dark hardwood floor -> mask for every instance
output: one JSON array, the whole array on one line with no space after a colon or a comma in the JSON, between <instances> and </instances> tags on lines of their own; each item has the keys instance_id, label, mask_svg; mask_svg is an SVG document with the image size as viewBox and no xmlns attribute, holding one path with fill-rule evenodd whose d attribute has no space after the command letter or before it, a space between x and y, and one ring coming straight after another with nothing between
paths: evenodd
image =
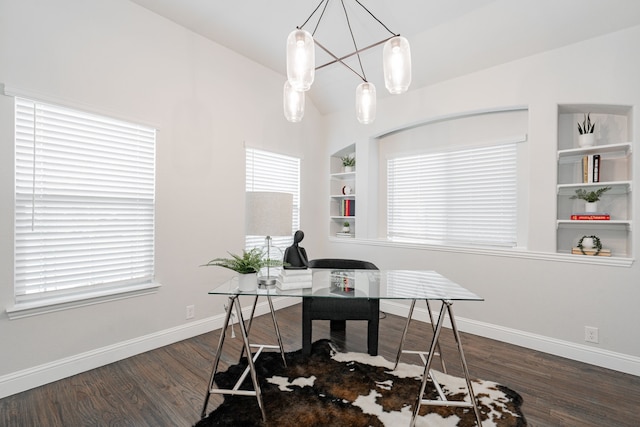
<instances>
[{"instance_id":1,"label":"dark hardwood floor","mask_svg":"<svg viewBox=\"0 0 640 427\"><path fill-rule=\"evenodd\" d=\"M191 426L198 420L220 330L212 332L161 348L0 400L0 427L94 426ZM640 426L640 377L616 372L468 334L462 333L462 341L471 376L498 382L519 392L524 400L523 410L530 426ZM301 304L276 312L286 351L299 350L301 339ZM380 323L379 354L390 360L394 360L404 322L403 318L388 314ZM366 352L366 323L351 321L344 333L334 333L332 339L342 350ZM255 318L251 333L252 342L274 343L271 316ZM455 343L448 329L440 339L449 374L460 375L461 371L455 352ZM425 349L431 325L413 322L405 345L407 349ZM221 364L222 368L236 362L242 344L236 325L237 338L233 339L229 330ZM314 321L313 340L330 337L328 321ZM407 355L401 360L408 363L420 363L416 356ZM213 395L209 405L211 411L220 401L221 397Z\"/></svg>"}]
</instances>

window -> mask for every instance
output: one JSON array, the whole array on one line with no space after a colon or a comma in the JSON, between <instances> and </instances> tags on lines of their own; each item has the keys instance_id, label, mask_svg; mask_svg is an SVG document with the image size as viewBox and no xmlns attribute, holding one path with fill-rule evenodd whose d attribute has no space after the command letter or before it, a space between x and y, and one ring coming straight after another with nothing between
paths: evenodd
<instances>
[{"instance_id":1,"label":"window","mask_svg":"<svg viewBox=\"0 0 640 427\"><path fill-rule=\"evenodd\" d=\"M444 244L504 246L514 247L517 242L517 193L516 142L477 147L461 148L449 151L395 158L387 160L387 238L394 241L425 242Z\"/></svg>"},{"instance_id":2,"label":"window","mask_svg":"<svg viewBox=\"0 0 640 427\"><path fill-rule=\"evenodd\" d=\"M289 193L293 194L292 236L283 237L274 236L272 242L275 247L282 248L290 246L293 242L293 233L299 229L300 219L300 159L293 157L255 149L246 148L246 191L268 191ZM264 245L264 236L246 236L246 248L260 247Z\"/></svg>"},{"instance_id":3,"label":"window","mask_svg":"<svg viewBox=\"0 0 640 427\"><path fill-rule=\"evenodd\" d=\"M15 98L15 304L79 299L132 290L146 286L152 283L154 272L155 136L155 129L70 109L19 98Z\"/></svg>"}]
</instances>

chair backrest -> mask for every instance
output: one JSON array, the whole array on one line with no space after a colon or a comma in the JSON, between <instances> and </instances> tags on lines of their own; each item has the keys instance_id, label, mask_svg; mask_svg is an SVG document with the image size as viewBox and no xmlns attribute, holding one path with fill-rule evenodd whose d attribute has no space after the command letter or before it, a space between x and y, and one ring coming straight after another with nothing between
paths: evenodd
<instances>
[{"instance_id":1,"label":"chair backrest","mask_svg":"<svg viewBox=\"0 0 640 427\"><path fill-rule=\"evenodd\" d=\"M347 269L359 269L378 270L378 267L372 263L367 261L347 259L329 258L324 258L322 259L315 259L309 261L309 268L324 268Z\"/></svg>"}]
</instances>

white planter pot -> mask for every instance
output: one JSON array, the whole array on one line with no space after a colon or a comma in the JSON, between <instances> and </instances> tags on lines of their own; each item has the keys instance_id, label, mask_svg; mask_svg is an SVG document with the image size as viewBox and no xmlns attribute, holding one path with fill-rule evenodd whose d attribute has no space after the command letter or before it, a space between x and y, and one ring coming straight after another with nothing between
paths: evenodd
<instances>
[{"instance_id":1,"label":"white planter pot","mask_svg":"<svg viewBox=\"0 0 640 427\"><path fill-rule=\"evenodd\" d=\"M586 202L585 205L585 212L593 213L591 212L597 212L598 203L596 202Z\"/></svg>"},{"instance_id":2,"label":"white planter pot","mask_svg":"<svg viewBox=\"0 0 640 427\"><path fill-rule=\"evenodd\" d=\"M578 143L580 147L586 147L593 146L595 143L595 134L593 133L590 133L586 134L580 134L578 137Z\"/></svg>"},{"instance_id":3,"label":"white planter pot","mask_svg":"<svg viewBox=\"0 0 640 427\"><path fill-rule=\"evenodd\" d=\"M240 291L254 291L257 287L257 273L252 273L248 274L238 274L238 283L239 283L238 287Z\"/></svg>"},{"instance_id":4,"label":"white planter pot","mask_svg":"<svg viewBox=\"0 0 640 427\"><path fill-rule=\"evenodd\" d=\"M344 166L344 172L353 172L353 166Z\"/></svg>"},{"instance_id":5,"label":"white planter pot","mask_svg":"<svg viewBox=\"0 0 640 427\"><path fill-rule=\"evenodd\" d=\"M595 247L595 243L593 238L589 237L583 237L582 241L582 245L583 249L592 249Z\"/></svg>"}]
</instances>

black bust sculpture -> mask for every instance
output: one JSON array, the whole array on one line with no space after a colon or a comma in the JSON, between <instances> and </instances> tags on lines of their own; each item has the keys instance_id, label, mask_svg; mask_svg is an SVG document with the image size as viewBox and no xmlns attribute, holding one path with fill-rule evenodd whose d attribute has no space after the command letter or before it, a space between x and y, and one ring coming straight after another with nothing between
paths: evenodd
<instances>
[{"instance_id":1,"label":"black bust sculpture","mask_svg":"<svg viewBox=\"0 0 640 427\"><path fill-rule=\"evenodd\" d=\"M299 246L299 243L303 240L304 236L303 231L299 230L294 233L294 241L292 245L285 250L283 260L285 265L282 267L285 269L308 269L308 258L306 252L304 248Z\"/></svg>"}]
</instances>

